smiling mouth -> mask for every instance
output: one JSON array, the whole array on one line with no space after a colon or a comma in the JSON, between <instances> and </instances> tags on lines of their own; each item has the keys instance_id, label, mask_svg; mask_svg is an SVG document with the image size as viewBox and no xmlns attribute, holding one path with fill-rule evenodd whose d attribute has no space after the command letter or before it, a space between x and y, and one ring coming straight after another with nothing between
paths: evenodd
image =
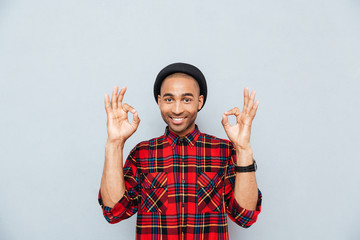
<instances>
[{"instance_id":1,"label":"smiling mouth","mask_svg":"<svg viewBox=\"0 0 360 240\"><path fill-rule=\"evenodd\" d=\"M181 118L179 117L170 117L170 118L174 124L181 124L184 120L186 118L182 117Z\"/></svg>"}]
</instances>

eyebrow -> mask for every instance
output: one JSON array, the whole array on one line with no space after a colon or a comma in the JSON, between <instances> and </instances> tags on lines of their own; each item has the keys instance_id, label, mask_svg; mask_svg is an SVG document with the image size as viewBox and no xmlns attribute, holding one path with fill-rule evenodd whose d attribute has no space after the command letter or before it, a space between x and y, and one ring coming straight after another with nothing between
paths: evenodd
<instances>
[{"instance_id":1,"label":"eyebrow","mask_svg":"<svg viewBox=\"0 0 360 240\"><path fill-rule=\"evenodd\" d=\"M189 96L193 97L195 96L191 93L185 93L181 95L183 96L181 97ZM167 96L171 97L175 96L171 93L166 93L162 96L164 97L168 97Z\"/></svg>"}]
</instances>

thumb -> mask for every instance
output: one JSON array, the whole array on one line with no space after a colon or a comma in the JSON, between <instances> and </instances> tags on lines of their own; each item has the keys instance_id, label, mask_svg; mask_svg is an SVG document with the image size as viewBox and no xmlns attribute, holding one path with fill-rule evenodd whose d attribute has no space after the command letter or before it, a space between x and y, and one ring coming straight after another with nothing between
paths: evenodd
<instances>
[{"instance_id":1,"label":"thumb","mask_svg":"<svg viewBox=\"0 0 360 240\"><path fill-rule=\"evenodd\" d=\"M230 125L228 120L228 116L224 114L223 113L221 124L222 122L223 127L225 128L229 126Z\"/></svg>"},{"instance_id":2,"label":"thumb","mask_svg":"<svg viewBox=\"0 0 360 240\"><path fill-rule=\"evenodd\" d=\"M134 108L132 112L133 114L133 120L131 124L137 129L138 126L140 122L140 119L136 110Z\"/></svg>"}]
</instances>

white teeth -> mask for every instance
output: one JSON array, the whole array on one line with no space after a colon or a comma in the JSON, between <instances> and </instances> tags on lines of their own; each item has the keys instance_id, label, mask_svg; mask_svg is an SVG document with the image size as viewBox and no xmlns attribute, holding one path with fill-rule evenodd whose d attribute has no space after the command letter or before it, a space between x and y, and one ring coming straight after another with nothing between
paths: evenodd
<instances>
[{"instance_id":1,"label":"white teeth","mask_svg":"<svg viewBox=\"0 0 360 240\"><path fill-rule=\"evenodd\" d=\"M173 120L178 121L180 121L184 119L182 118L173 118Z\"/></svg>"}]
</instances>

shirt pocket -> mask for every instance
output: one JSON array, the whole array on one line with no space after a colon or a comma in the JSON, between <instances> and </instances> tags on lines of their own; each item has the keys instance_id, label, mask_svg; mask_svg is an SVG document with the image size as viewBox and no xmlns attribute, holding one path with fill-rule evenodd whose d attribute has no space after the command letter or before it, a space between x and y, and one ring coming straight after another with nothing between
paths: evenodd
<instances>
[{"instance_id":1,"label":"shirt pocket","mask_svg":"<svg viewBox=\"0 0 360 240\"><path fill-rule=\"evenodd\" d=\"M167 176L166 172L152 172L150 173L141 173L142 176L141 207L143 213L164 213L167 209L168 200L167 183Z\"/></svg>"},{"instance_id":2,"label":"shirt pocket","mask_svg":"<svg viewBox=\"0 0 360 240\"><path fill-rule=\"evenodd\" d=\"M198 209L199 213L214 212L220 212L223 207L223 181L219 172L203 172L198 175L197 183Z\"/></svg>"}]
</instances>

